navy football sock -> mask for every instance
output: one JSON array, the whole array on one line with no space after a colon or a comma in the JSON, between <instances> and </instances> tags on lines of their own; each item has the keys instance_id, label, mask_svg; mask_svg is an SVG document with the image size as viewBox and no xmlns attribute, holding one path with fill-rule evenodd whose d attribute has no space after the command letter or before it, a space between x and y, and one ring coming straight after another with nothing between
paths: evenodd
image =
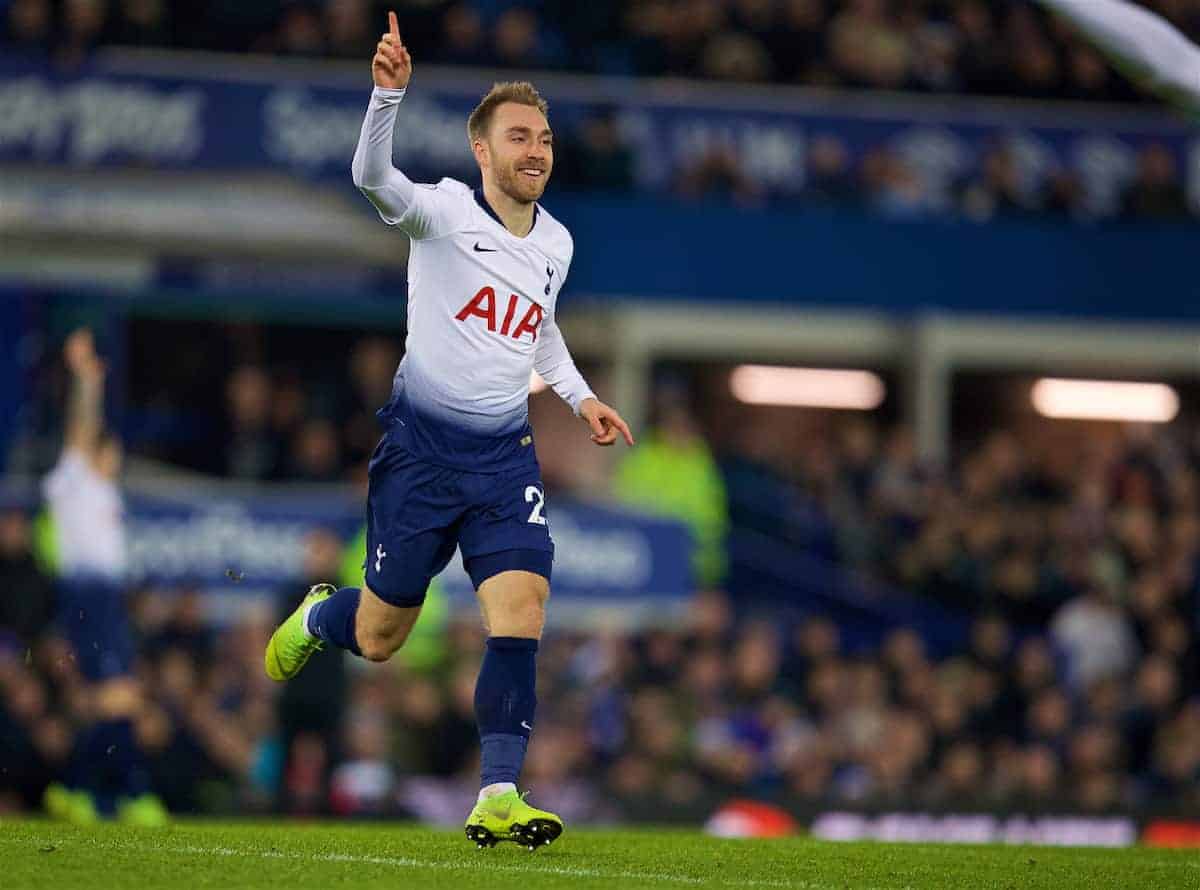
<instances>
[{"instance_id":1,"label":"navy football sock","mask_svg":"<svg viewBox=\"0 0 1200 890\"><path fill-rule=\"evenodd\" d=\"M346 587L339 589L328 598L313 605L308 614L307 627L310 633L322 640L360 656L361 654L355 635L355 621L360 599L360 588Z\"/></svg>"},{"instance_id":2,"label":"navy football sock","mask_svg":"<svg viewBox=\"0 0 1200 890\"><path fill-rule=\"evenodd\" d=\"M535 639L509 637L489 637L475 692L475 712L481 740L481 787L503 782L516 783L522 767L536 707L536 654L539 642Z\"/></svg>"},{"instance_id":3,"label":"navy football sock","mask_svg":"<svg viewBox=\"0 0 1200 890\"><path fill-rule=\"evenodd\" d=\"M88 791L101 803L110 803L113 797L136 798L149 790L149 779L144 755L136 741L131 719L100 720L90 725L81 733L70 761L67 782L71 788Z\"/></svg>"},{"instance_id":4,"label":"navy football sock","mask_svg":"<svg viewBox=\"0 0 1200 890\"><path fill-rule=\"evenodd\" d=\"M138 745L132 720L124 719L110 723L106 735L109 741L104 753L111 759L119 794L131 798L136 798L149 791L149 780L144 754Z\"/></svg>"}]
</instances>

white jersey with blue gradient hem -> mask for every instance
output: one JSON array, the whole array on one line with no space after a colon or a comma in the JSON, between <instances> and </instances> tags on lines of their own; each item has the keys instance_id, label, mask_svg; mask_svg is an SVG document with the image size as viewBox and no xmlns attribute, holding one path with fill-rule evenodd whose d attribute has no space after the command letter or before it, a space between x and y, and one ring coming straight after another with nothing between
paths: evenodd
<instances>
[{"instance_id":1,"label":"white jersey with blue gradient hem","mask_svg":"<svg viewBox=\"0 0 1200 890\"><path fill-rule=\"evenodd\" d=\"M565 372L579 379L566 390L573 410L591 393L571 362L554 319L555 301L572 259L573 243L568 231L545 210L536 207L533 229L523 239L511 234L495 216L480 193L453 179L444 179L435 185L416 185L413 201L395 224L413 237L409 263L408 331L405 356L396 374L392 399L382 415L400 428L392 430L393 439L421 459L461 469L494 472L533 458L533 446L527 415L530 372L536 368L548 380Z\"/></svg>"},{"instance_id":2,"label":"white jersey with blue gradient hem","mask_svg":"<svg viewBox=\"0 0 1200 890\"><path fill-rule=\"evenodd\" d=\"M567 229L537 204L531 230L524 238L512 234L500 221L481 192L448 177L435 184L414 184L391 164L391 134L403 90L374 89L353 164L355 180L386 222L406 232L412 240L408 269L408 327L405 356L396 373L391 401L380 413L392 440L420 459L450 468L493 473L536 460L527 416L530 374L535 369L577 415L581 401L594 395L575 366L555 321L556 302L573 257L573 241Z\"/></svg>"},{"instance_id":3,"label":"white jersey with blue gradient hem","mask_svg":"<svg viewBox=\"0 0 1200 890\"><path fill-rule=\"evenodd\" d=\"M73 448L66 448L55 466L43 481L43 491L55 532L59 575L68 580L100 580L117 584L124 579L127 567L127 555L124 522L125 504L117 483L98 472L82 452Z\"/></svg>"}]
</instances>

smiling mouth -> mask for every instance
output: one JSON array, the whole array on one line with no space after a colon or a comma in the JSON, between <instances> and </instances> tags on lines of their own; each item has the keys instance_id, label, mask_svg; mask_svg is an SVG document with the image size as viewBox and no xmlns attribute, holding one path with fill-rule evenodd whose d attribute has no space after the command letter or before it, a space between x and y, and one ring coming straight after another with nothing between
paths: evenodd
<instances>
[{"instance_id":1,"label":"smiling mouth","mask_svg":"<svg viewBox=\"0 0 1200 890\"><path fill-rule=\"evenodd\" d=\"M540 178L545 174L545 170L538 168L519 168L518 172L531 178Z\"/></svg>"}]
</instances>

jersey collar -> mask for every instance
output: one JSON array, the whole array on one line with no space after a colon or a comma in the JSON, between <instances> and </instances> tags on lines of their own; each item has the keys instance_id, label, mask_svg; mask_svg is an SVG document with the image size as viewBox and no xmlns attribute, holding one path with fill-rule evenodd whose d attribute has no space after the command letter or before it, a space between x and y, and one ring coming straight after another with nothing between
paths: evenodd
<instances>
[{"instance_id":1,"label":"jersey collar","mask_svg":"<svg viewBox=\"0 0 1200 890\"><path fill-rule=\"evenodd\" d=\"M477 188L472 191L477 204L507 232L507 228L494 210L488 202L483 192L482 188ZM535 201L533 218L529 232L525 237L531 234L537 222L539 213L539 207Z\"/></svg>"}]
</instances>

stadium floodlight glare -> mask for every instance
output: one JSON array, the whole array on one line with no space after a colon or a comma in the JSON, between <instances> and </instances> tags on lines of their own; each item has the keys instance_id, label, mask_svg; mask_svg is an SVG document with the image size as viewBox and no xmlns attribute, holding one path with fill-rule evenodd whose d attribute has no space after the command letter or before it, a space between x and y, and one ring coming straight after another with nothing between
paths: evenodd
<instances>
[{"instance_id":1,"label":"stadium floodlight glare","mask_svg":"<svg viewBox=\"0 0 1200 890\"><path fill-rule=\"evenodd\" d=\"M1174 419L1179 409L1179 399L1175 390L1167 384L1075 379L1043 378L1035 382L1031 391L1031 401L1036 411L1043 416L1051 418L1134 422L1165 423Z\"/></svg>"},{"instance_id":2,"label":"stadium floodlight glare","mask_svg":"<svg viewBox=\"0 0 1200 890\"><path fill-rule=\"evenodd\" d=\"M857 410L874 410L884 401L886 388L881 378L870 371L752 365L742 365L733 369L730 376L730 389L735 398L746 404Z\"/></svg>"},{"instance_id":3,"label":"stadium floodlight glare","mask_svg":"<svg viewBox=\"0 0 1200 890\"><path fill-rule=\"evenodd\" d=\"M530 378L529 389L531 395L535 395L544 391L548 388L544 379L535 371L530 371Z\"/></svg>"}]
</instances>

